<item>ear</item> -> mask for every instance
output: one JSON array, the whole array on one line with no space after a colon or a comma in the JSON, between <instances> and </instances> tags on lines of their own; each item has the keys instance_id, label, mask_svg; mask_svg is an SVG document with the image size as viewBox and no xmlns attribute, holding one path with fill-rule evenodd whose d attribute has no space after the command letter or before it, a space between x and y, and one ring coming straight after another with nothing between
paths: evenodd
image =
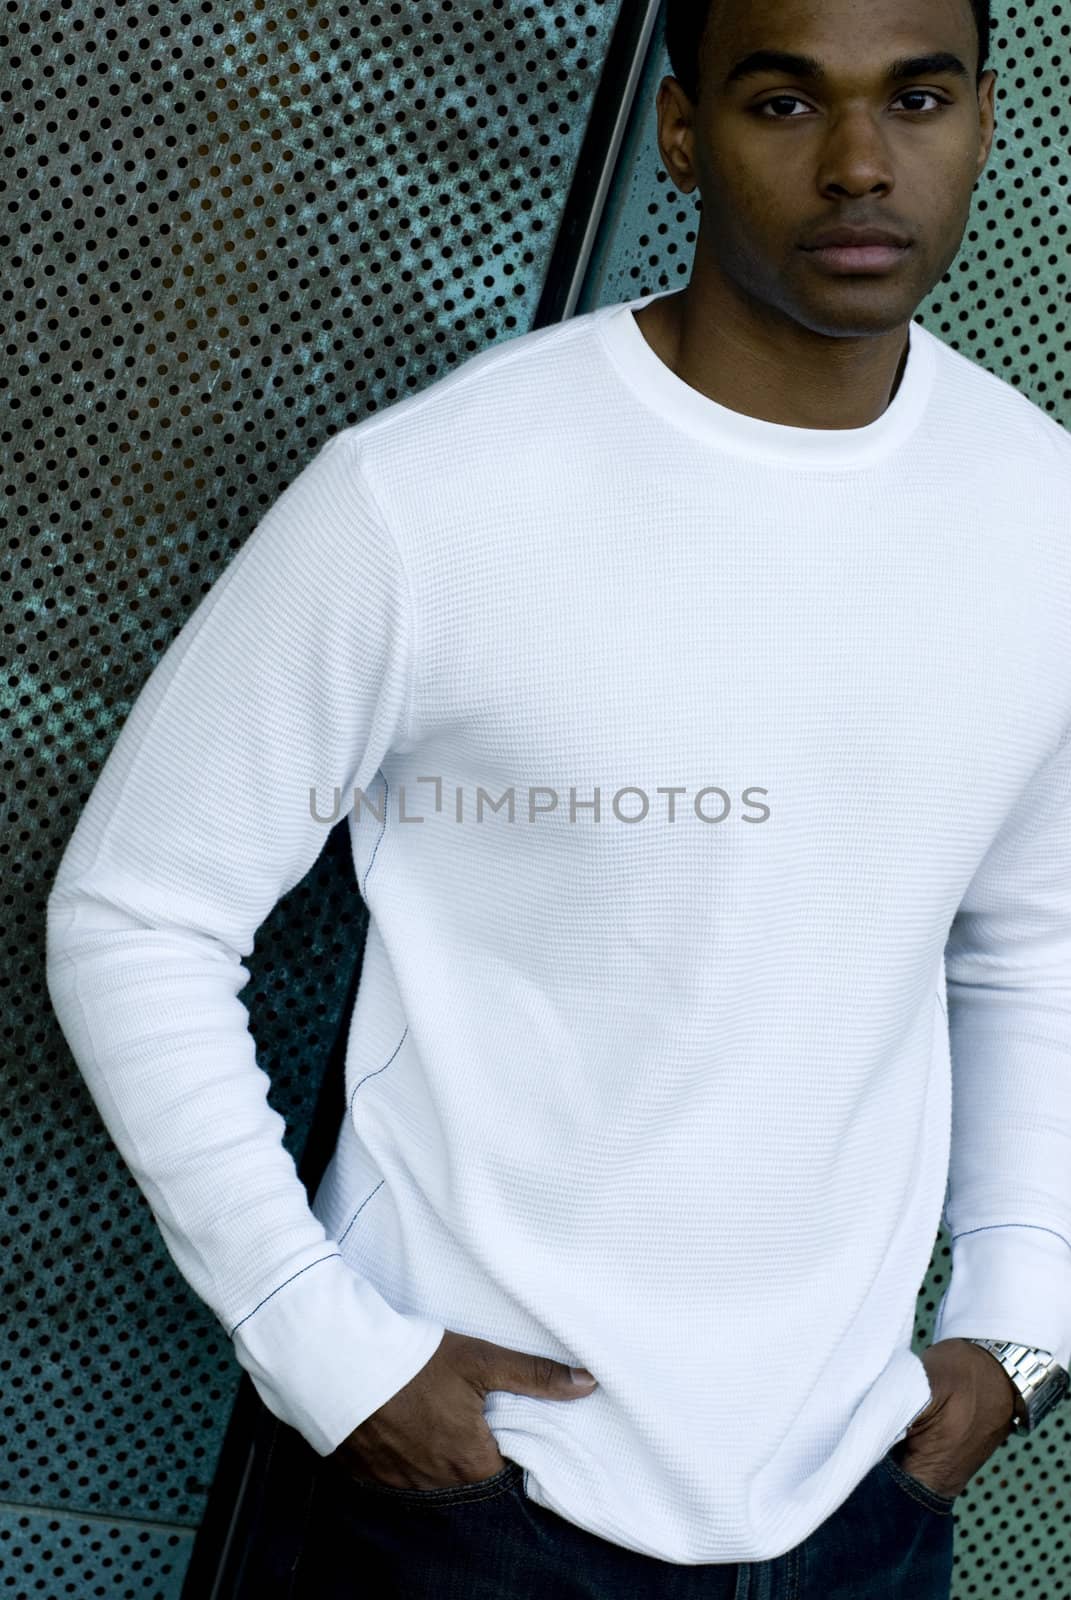
<instances>
[{"instance_id":1,"label":"ear","mask_svg":"<svg viewBox=\"0 0 1071 1600\"><path fill-rule=\"evenodd\" d=\"M988 68L983 74L978 85L979 116L982 136L976 177L980 177L988 161L995 132L995 94L996 72Z\"/></svg>"}]
</instances>

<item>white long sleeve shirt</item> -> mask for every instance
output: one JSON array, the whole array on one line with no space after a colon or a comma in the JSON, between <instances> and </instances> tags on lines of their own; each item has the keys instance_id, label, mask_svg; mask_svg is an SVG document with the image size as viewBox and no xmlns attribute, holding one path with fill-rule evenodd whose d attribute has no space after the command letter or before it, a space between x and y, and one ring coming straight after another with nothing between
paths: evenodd
<instances>
[{"instance_id":1,"label":"white long sleeve shirt","mask_svg":"<svg viewBox=\"0 0 1071 1600\"><path fill-rule=\"evenodd\" d=\"M858 430L800 430L732 411L689 387L652 351L632 314L653 294L509 339L329 440L279 496L152 671L117 738L68 844L48 902L48 990L74 1058L180 1272L221 1321L266 1405L325 1455L423 1368L447 1328L592 1370L598 1389L570 1403L493 1390L484 1411L501 1453L523 1466L523 1494L604 1539L676 1563L761 1561L797 1545L831 1514L931 1399L926 1369L910 1346L917 1299L943 1213L955 1246L935 1335L1011 1339L1071 1356L1071 438L1035 404L913 322L904 378L884 414ZM304 878L342 815L370 925L345 1067L347 1115L312 1205L287 1153L239 997L257 930L279 898Z\"/></svg>"}]
</instances>

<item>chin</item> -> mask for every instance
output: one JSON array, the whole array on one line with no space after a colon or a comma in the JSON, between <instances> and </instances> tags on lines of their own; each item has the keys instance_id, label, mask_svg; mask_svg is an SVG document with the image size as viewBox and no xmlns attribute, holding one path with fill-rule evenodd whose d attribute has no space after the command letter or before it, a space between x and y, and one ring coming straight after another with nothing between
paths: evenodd
<instances>
[{"instance_id":1,"label":"chin","mask_svg":"<svg viewBox=\"0 0 1071 1600\"><path fill-rule=\"evenodd\" d=\"M850 285L845 285L844 291L838 296L844 303L840 306L828 303L821 307L810 307L797 316L797 320L814 332L827 337L851 338L872 337L890 333L903 328L913 317L917 302L906 303L899 297L896 302L880 302L871 294L872 304L865 304L865 293L853 293Z\"/></svg>"}]
</instances>

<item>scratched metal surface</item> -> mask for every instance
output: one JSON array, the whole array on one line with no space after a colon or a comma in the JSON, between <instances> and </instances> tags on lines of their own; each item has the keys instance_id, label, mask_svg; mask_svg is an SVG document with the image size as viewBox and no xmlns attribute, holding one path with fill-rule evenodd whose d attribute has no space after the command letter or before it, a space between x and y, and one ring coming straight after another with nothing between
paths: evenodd
<instances>
[{"instance_id":1,"label":"scratched metal surface","mask_svg":"<svg viewBox=\"0 0 1071 1600\"><path fill-rule=\"evenodd\" d=\"M41 1595L178 1596L241 1374L223 1330L175 1270L146 1204L110 1141L60 1035L44 987L44 902L60 853L110 746L153 664L277 495L329 434L443 377L459 360L531 327L618 5L439 4L171 5L70 0L51 6L8 5L0 19L4 288L4 629L6 1046L2 1096L5 1209L0 1381L0 1588ZM298 1159L367 921L339 827L306 880L279 904L259 934L243 999L294 1159Z\"/></svg>"},{"instance_id":2,"label":"scratched metal surface","mask_svg":"<svg viewBox=\"0 0 1071 1600\"><path fill-rule=\"evenodd\" d=\"M470 354L530 327L618 3L441 5L174 6L73 1L50 6L8 5L0 19L3 215L4 583L4 1067L0 1077L4 1170L0 1495L0 1582L13 1593L178 1598L240 1374L227 1339L174 1269L143 1198L113 1149L58 1033L43 984L43 902L63 845L111 743L152 665L272 501L329 433L422 388ZM1071 423L1068 317L1068 78L1071 26L1065 5L1001 6L991 56L1001 75L1001 128L960 258L919 312L927 326ZM294 1158L301 1150L366 919L338 829L315 867L264 923L243 997ZM1068 1595L1068 1424L1054 1415L1033 1438L1010 1445L975 1478L958 1514L956 1596ZM659 44L653 51L578 311L687 280L699 201L669 187L654 142L653 90L668 65ZM919 1298L917 1348L927 1343L949 1261L942 1233Z\"/></svg>"}]
</instances>

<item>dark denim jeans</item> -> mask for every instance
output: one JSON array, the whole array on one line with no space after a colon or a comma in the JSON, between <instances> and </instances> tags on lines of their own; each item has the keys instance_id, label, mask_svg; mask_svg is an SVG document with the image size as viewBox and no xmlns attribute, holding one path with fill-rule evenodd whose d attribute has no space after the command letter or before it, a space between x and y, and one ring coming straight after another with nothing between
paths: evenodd
<instances>
[{"instance_id":1,"label":"dark denim jeans","mask_svg":"<svg viewBox=\"0 0 1071 1600\"><path fill-rule=\"evenodd\" d=\"M955 1505L905 1473L889 1454L868 1473L837 1511L800 1544L777 1558L755 1562L688 1565L665 1562L606 1541L525 1498L522 1467L511 1461L492 1478L458 1487L427 1490L402 1489L354 1480L332 1459L320 1457L289 1427L273 1424L287 1439L275 1465L291 1478L261 1503L237 1600L600 1600L927 1600L950 1600Z\"/></svg>"}]
</instances>

